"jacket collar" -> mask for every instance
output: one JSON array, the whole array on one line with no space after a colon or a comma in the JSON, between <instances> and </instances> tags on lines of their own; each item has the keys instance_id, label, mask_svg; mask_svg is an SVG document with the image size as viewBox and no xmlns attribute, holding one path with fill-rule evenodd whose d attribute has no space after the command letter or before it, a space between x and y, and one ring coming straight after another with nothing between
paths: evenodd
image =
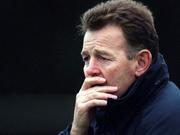
<instances>
[{"instance_id":1,"label":"jacket collar","mask_svg":"<svg viewBox=\"0 0 180 135\"><path fill-rule=\"evenodd\" d=\"M146 103L148 99L152 98L151 96L155 93L159 91L162 86L166 84L169 78L169 75L167 66L162 55L159 52L156 62L152 64L147 72L140 77L132 84L124 95L116 100L110 99L108 99L108 104L106 107L102 108L96 108L96 111L95 118L98 122L103 123L108 121L111 120L115 121L121 119L122 123L127 123L129 119L134 116L137 111Z\"/></svg>"}]
</instances>

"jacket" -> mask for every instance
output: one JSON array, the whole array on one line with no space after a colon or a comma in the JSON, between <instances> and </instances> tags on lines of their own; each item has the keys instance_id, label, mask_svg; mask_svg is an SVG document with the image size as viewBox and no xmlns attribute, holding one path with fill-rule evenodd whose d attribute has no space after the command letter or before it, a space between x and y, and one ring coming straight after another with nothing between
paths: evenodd
<instances>
[{"instance_id":1,"label":"jacket","mask_svg":"<svg viewBox=\"0 0 180 135\"><path fill-rule=\"evenodd\" d=\"M120 97L116 100L108 99L108 104L106 107L96 108L95 111L95 116L90 125L89 130L89 135L180 135L180 91L178 87L174 83L169 80L169 75L167 66L162 55L158 53L158 57L155 63L153 63L147 72L140 77L132 84L124 95ZM65 130L60 132L58 135L69 135L70 133L71 126L68 126Z\"/></svg>"}]
</instances>

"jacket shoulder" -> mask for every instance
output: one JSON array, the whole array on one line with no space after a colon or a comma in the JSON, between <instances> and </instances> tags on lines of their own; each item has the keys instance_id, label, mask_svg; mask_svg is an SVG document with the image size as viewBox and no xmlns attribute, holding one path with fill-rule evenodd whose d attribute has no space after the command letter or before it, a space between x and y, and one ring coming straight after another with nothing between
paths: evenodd
<instances>
[{"instance_id":1,"label":"jacket shoulder","mask_svg":"<svg viewBox=\"0 0 180 135\"><path fill-rule=\"evenodd\" d=\"M137 126L136 131L137 135L161 135L159 134L168 135L180 135L180 127L179 129L180 121L180 91L178 87L172 82L168 82L166 86L161 89L159 93L151 99L151 101L143 110L140 114L141 116L139 120L139 124Z\"/></svg>"}]
</instances>

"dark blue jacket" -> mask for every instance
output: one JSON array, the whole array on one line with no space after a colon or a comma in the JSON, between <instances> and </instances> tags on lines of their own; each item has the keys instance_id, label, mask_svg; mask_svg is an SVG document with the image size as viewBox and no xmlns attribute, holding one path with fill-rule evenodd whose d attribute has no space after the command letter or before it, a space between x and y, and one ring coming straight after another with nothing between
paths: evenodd
<instances>
[{"instance_id":1,"label":"dark blue jacket","mask_svg":"<svg viewBox=\"0 0 180 135\"><path fill-rule=\"evenodd\" d=\"M89 135L180 135L180 90L173 82L169 81L169 77L168 70L167 66L161 54L159 54L157 61L153 64L151 66L147 72L136 80L133 85L129 88L125 94L117 100L108 99L108 105L103 108L96 108L95 116L93 120L89 129ZM68 126L65 130L60 132L59 135L69 135L69 133L71 126Z\"/></svg>"}]
</instances>

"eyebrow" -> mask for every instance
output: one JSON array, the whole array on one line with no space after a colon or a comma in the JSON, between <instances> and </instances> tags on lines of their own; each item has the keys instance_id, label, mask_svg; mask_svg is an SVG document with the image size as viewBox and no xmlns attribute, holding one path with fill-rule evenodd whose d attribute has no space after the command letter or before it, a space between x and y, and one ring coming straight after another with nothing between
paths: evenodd
<instances>
[{"instance_id":1,"label":"eyebrow","mask_svg":"<svg viewBox=\"0 0 180 135\"><path fill-rule=\"evenodd\" d=\"M107 52L103 50L95 50L95 54L106 56L110 56L111 55Z\"/></svg>"},{"instance_id":2,"label":"eyebrow","mask_svg":"<svg viewBox=\"0 0 180 135\"><path fill-rule=\"evenodd\" d=\"M94 52L96 54L106 56L111 56L109 53L103 50L99 50L95 49ZM82 56L87 55L88 55L88 51L83 51L82 49L81 54Z\"/></svg>"}]
</instances>

